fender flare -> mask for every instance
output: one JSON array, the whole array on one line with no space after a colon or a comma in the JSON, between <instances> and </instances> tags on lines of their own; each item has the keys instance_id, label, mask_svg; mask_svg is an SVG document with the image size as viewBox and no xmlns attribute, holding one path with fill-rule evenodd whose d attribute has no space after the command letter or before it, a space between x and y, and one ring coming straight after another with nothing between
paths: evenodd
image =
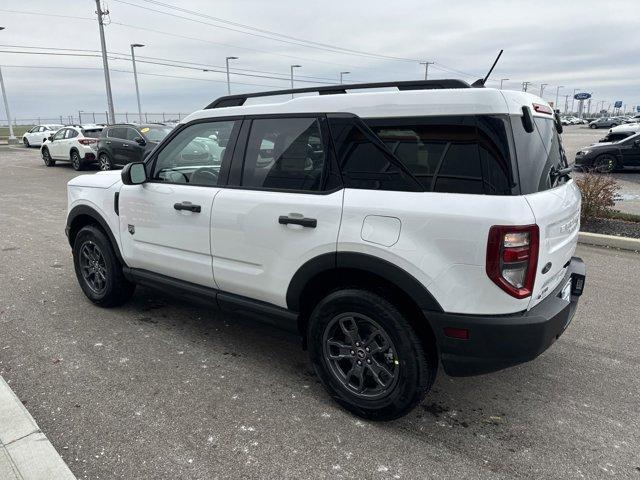
<instances>
[{"instance_id":1,"label":"fender flare","mask_svg":"<svg viewBox=\"0 0 640 480\"><path fill-rule=\"evenodd\" d=\"M439 312L444 312L437 301L424 285L423 285L412 275L396 265L386 260L367 254L352 252L333 252L320 255L308 261L299 268L290 281L286 296L287 305L289 309L298 312L300 311L300 297L305 287L312 278L321 273L343 268L359 270L373 274L392 283L405 292L413 299L421 310L427 310Z\"/></svg>"},{"instance_id":2,"label":"fender flare","mask_svg":"<svg viewBox=\"0 0 640 480\"><path fill-rule=\"evenodd\" d=\"M121 254L118 244L112 231L104 217L95 209L87 205L78 205L72 208L67 217L67 221L65 231L70 245L73 249L73 240L71 234L71 230L75 219L81 216L90 216L95 222L99 224L102 229L106 234L118 259L122 265L126 265Z\"/></svg>"}]
</instances>

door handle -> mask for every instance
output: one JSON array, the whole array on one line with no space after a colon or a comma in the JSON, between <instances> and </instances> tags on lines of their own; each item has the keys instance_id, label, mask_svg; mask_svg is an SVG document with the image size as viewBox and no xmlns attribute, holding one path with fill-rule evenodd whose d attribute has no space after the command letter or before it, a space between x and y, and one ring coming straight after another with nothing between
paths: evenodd
<instances>
[{"instance_id":1,"label":"door handle","mask_svg":"<svg viewBox=\"0 0 640 480\"><path fill-rule=\"evenodd\" d=\"M200 213L201 211L201 207L202 206L193 204L190 202L184 201L186 202L179 203L175 203L174 205L174 209L180 211L184 210L189 211L196 213Z\"/></svg>"},{"instance_id":2,"label":"door handle","mask_svg":"<svg viewBox=\"0 0 640 480\"><path fill-rule=\"evenodd\" d=\"M299 225L308 228L317 228L317 219L311 218L304 218L285 216L280 216L278 222L284 225L288 224Z\"/></svg>"},{"instance_id":3,"label":"door handle","mask_svg":"<svg viewBox=\"0 0 640 480\"><path fill-rule=\"evenodd\" d=\"M128 147L129 145L125 143L123 143L122 146L124 147Z\"/></svg>"},{"instance_id":4,"label":"door handle","mask_svg":"<svg viewBox=\"0 0 640 480\"><path fill-rule=\"evenodd\" d=\"M109 141L104 142L107 144L111 144L113 142Z\"/></svg>"}]
</instances>

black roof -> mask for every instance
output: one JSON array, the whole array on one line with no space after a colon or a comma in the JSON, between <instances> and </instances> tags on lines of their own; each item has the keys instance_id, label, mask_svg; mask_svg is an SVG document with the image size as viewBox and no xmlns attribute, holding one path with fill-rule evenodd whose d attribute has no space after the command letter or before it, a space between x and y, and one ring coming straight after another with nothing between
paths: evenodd
<instances>
[{"instance_id":1,"label":"black roof","mask_svg":"<svg viewBox=\"0 0 640 480\"><path fill-rule=\"evenodd\" d=\"M254 93L243 94L224 96L219 98L204 108L208 109L238 106L242 106L248 98L264 97L282 95L290 95L300 93L311 93L316 92L320 95L347 94L347 90L369 89L389 87L395 87L401 90L444 89L472 88L467 82L456 79L444 79L440 80L429 80L407 81L384 82L352 84L342 84L326 86L279 90Z\"/></svg>"}]
</instances>

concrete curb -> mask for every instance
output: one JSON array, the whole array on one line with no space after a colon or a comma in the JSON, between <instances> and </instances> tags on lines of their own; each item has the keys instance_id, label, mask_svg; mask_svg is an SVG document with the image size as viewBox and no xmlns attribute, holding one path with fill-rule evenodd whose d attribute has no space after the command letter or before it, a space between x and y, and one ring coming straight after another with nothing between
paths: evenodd
<instances>
[{"instance_id":1,"label":"concrete curb","mask_svg":"<svg viewBox=\"0 0 640 480\"><path fill-rule=\"evenodd\" d=\"M73 474L52 445L41 431L33 418L2 377L0 377L0 480L77 480Z\"/></svg>"},{"instance_id":2,"label":"concrete curb","mask_svg":"<svg viewBox=\"0 0 640 480\"><path fill-rule=\"evenodd\" d=\"M584 232L579 232L578 242L582 244L606 247L637 252L640 252L640 239L599 234Z\"/></svg>"}]
</instances>

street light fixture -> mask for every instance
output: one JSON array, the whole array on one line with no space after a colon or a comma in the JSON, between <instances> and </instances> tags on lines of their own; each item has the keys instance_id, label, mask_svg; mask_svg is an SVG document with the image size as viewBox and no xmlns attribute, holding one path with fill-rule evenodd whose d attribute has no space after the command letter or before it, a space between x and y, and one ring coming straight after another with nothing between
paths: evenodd
<instances>
[{"instance_id":1,"label":"street light fixture","mask_svg":"<svg viewBox=\"0 0 640 480\"><path fill-rule=\"evenodd\" d=\"M229 96L231 94L230 85L230 79L229 64L229 60L232 60L239 59L239 57L233 56L229 56L227 57L226 58L226 68L227 82L228 92Z\"/></svg>"},{"instance_id":2,"label":"street light fixture","mask_svg":"<svg viewBox=\"0 0 640 480\"><path fill-rule=\"evenodd\" d=\"M347 71L344 71L340 72L340 84L343 84L343 75L349 74L352 72Z\"/></svg>"},{"instance_id":3,"label":"street light fixture","mask_svg":"<svg viewBox=\"0 0 640 480\"><path fill-rule=\"evenodd\" d=\"M140 123L143 123L139 89L135 59L134 48L138 48L146 46L143 44L136 43L130 45L131 49L131 54L133 66L133 70L135 83L137 103L138 107L139 119Z\"/></svg>"},{"instance_id":4,"label":"street light fixture","mask_svg":"<svg viewBox=\"0 0 640 480\"><path fill-rule=\"evenodd\" d=\"M291 88L293 91L294 87L294 76L293 74L294 68L300 68L303 66L295 64L290 66L290 74ZM291 95L291 98L294 98L293 92Z\"/></svg>"},{"instance_id":5,"label":"street light fixture","mask_svg":"<svg viewBox=\"0 0 640 480\"><path fill-rule=\"evenodd\" d=\"M575 88L573 91L572 99L571 110L571 114L575 113L574 112L574 108L575 96L576 92L580 90L579 88Z\"/></svg>"},{"instance_id":6,"label":"street light fixture","mask_svg":"<svg viewBox=\"0 0 640 480\"><path fill-rule=\"evenodd\" d=\"M9 130L9 134L8 143L11 144L17 143L17 140L14 134L7 96L3 79L1 68L0 69L0 86L2 93L8 125ZM4 27L0 27L0 32L6 28Z\"/></svg>"},{"instance_id":7,"label":"street light fixture","mask_svg":"<svg viewBox=\"0 0 640 480\"><path fill-rule=\"evenodd\" d=\"M504 88L503 87L503 82L506 81L511 80L508 78L504 78L500 80L500 89Z\"/></svg>"},{"instance_id":8,"label":"street light fixture","mask_svg":"<svg viewBox=\"0 0 640 480\"><path fill-rule=\"evenodd\" d=\"M543 96L544 88L549 84L543 83L540 86L540 93L539 95L541 99Z\"/></svg>"}]
</instances>

